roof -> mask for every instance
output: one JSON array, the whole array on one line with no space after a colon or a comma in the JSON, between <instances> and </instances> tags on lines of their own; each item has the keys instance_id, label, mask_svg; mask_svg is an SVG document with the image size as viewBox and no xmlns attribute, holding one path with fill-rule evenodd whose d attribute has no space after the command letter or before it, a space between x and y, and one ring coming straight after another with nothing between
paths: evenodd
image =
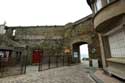
<instances>
[{"instance_id":1,"label":"roof","mask_svg":"<svg viewBox=\"0 0 125 83\"><path fill-rule=\"evenodd\" d=\"M76 25L82 23L80 22L84 22L93 18L91 17L94 15L91 14L87 16L82 18L82 19L79 20L73 23L73 25Z\"/></svg>"},{"instance_id":2,"label":"roof","mask_svg":"<svg viewBox=\"0 0 125 83\"><path fill-rule=\"evenodd\" d=\"M49 28L56 27L54 28L64 27L64 25L49 25L51 26L45 25L47 26L7 26L5 27L6 29L11 28Z\"/></svg>"}]
</instances>

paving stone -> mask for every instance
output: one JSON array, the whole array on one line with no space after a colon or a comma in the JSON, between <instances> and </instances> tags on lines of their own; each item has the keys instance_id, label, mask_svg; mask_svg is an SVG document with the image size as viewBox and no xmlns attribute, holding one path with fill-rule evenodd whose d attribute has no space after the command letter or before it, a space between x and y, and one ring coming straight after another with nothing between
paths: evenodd
<instances>
[{"instance_id":1,"label":"paving stone","mask_svg":"<svg viewBox=\"0 0 125 83\"><path fill-rule=\"evenodd\" d=\"M24 75L12 76L4 78L2 78L0 79L0 83L95 83L94 81L90 79L89 74L85 72L85 69L83 65L79 64L79 65L72 66L68 66L57 68L52 69L44 71L38 72L34 72L28 73Z\"/></svg>"}]
</instances>

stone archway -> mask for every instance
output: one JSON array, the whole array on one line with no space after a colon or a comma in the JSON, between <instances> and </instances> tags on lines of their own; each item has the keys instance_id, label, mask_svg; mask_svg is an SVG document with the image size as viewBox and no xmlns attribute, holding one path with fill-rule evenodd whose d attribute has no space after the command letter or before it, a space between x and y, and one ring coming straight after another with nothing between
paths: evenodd
<instances>
[{"instance_id":1,"label":"stone archway","mask_svg":"<svg viewBox=\"0 0 125 83\"><path fill-rule=\"evenodd\" d=\"M89 44L87 42L79 41L72 44L72 59L73 63L81 63L80 56L81 58L80 51L80 45L88 44L87 45ZM89 52L89 49L88 50ZM89 55L89 54L88 53L88 55Z\"/></svg>"}]
</instances>

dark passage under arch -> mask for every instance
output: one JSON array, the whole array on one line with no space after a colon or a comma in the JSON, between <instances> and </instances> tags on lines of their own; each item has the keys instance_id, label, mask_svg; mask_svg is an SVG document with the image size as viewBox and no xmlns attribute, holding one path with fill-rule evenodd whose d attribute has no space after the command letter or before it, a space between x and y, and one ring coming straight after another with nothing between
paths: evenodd
<instances>
[{"instance_id":1,"label":"dark passage under arch","mask_svg":"<svg viewBox=\"0 0 125 83\"><path fill-rule=\"evenodd\" d=\"M86 42L77 42L72 45L73 47L72 59L73 63L80 63L84 61L82 60L86 61L84 60L88 61L88 66L89 64L89 54L88 43ZM85 56L85 54L86 54L86 55Z\"/></svg>"}]
</instances>

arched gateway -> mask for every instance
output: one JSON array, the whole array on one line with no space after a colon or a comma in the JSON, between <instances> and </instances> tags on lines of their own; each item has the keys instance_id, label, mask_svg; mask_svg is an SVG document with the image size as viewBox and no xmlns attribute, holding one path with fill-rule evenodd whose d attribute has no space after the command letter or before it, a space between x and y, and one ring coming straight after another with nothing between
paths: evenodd
<instances>
[{"instance_id":1,"label":"arched gateway","mask_svg":"<svg viewBox=\"0 0 125 83\"><path fill-rule=\"evenodd\" d=\"M85 42L77 42L72 45L73 53L72 51L73 62L77 62L80 63L81 61L81 57L82 55L80 53L80 46L88 43ZM84 50L83 49L83 51L84 51Z\"/></svg>"}]
</instances>

